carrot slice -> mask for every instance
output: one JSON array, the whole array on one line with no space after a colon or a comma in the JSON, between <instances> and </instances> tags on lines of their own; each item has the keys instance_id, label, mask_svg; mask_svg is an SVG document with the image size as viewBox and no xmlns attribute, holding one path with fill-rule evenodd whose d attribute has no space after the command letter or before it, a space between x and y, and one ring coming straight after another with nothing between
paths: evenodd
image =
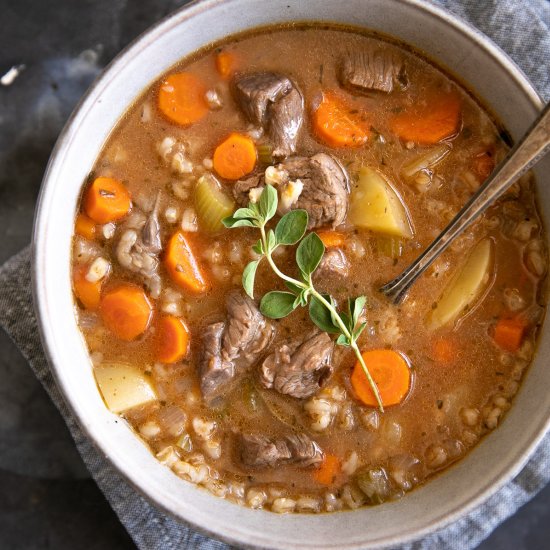
<instances>
[{"instance_id":1,"label":"carrot slice","mask_svg":"<svg viewBox=\"0 0 550 550\"><path fill-rule=\"evenodd\" d=\"M523 341L526 328L525 321L519 317L513 318L502 318L497 323L494 330L494 342L503 349L511 353L517 352Z\"/></svg>"},{"instance_id":2,"label":"carrot slice","mask_svg":"<svg viewBox=\"0 0 550 550\"><path fill-rule=\"evenodd\" d=\"M101 290L103 282L103 279L95 282L91 282L86 279L86 275L90 266L84 265L77 265L73 271L73 287L75 294L78 299L86 309L93 310L98 309L100 302Z\"/></svg>"},{"instance_id":3,"label":"carrot slice","mask_svg":"<svg viewBox=\"0 0 550 550\"><path fill-rule=\"evenodd\" d=\"M161 84L158 95L158 105L159 109L164 116L172 122L183 126L187 126L192 124L203 118L209 111L205 96L207 90L204 82L197 76L191 73L184 72L172 74L165 78Z\"/></svg>"},{"instance_id":4,"label":"carrot slice","mask_svg":"<svg viewBox=\"0 0 550 550\"><path fill-rule=\"evenodd\" d=\"M190 291L197 293L201 293L207 290L208 286L202 270L194 254L188 237L185 232L178 230L171 238L168 244L164 261L166 268L174 282L180 286Z\"/></svg>"},{"instance_id":5,"label":"carrot slice","mask_svg":"<svg viewBox=\"0 0 550 550\"><path fill-rule=\"evenodd\" d=\"M444 364L450 364L456 359L458 350L456 348L455 342L447 338L442 338L437 340L433 343L432 352L433 358L437 363Z\"/></svg>"},{"instance_id":6,"label":"carrot slice","mask_svg":"<svg viewBox=\"0 0 550 550\"><path fill-rule=\"evenodd\" d=\"M346 238L344 234L340 232L327 230L328 231L318 231L317 234L325 246L326 248L337 247L344 245Z\"/></svg>"},{"instance_id":7,"label":"carrot slice","mask_svg":"<svg viewBox=\"0 0 550 550\"><path fill-rule=\"evenodd\" d=\"M324 459L319 468L313 472L313 477L317 483L324 485L332 485L340 471L340 460L337 456L329 454L325 454Z\"/></svg>"},{"instance_id":8,"label":"carrot slice","mask_svg":"<svg viewBox=\"0 0 550 550\"><path fill-rule=\"evenodd\" d=\"M249 136L236 133L232 133L221 143L216 148L213 157L213 161L214 169L220 177L230 180L237 180L250 173L254 169L257 159L257 154L254 142Z\"/></svg>"},{"instance_id":9,"label":"carrot slice","mask_svg":"<svg viewBox=\"0 0 550 550\"><path fill-rule=\"evenodd\" d=\"M187 355L189 347L189 333L183 319L172 316L164 316L158 322L156 327L158 332L157 357L160 362L165 363L174 363L180 360Z\"/></svg>"},{"instance_id":10,"label":"carrot slice","mask_svg":"<svg viewBox=\"0 0 550 550\"><path fill-rule=\"evenodd\" d=\"M400 353L382 348L363 352L362 356L369 371L377 386L384 406L396 405L402 401L409 391L411 380L411 371L404 357ZM366 406L378 406L377 402L360 363L357 362L352 372L351 383L356 395Z\"/></svg>"},{"instance_id":11,"label":"carrot slice","mask_svg":"<svg viewBox=\"0 0 550 550\"><path fill-rule=\"evenodd\" d=\"M332 147L349 147L351 148L360 147L366 143L371 135L370 124L364 119L364 115L358 111L348 106L338 95L333 92L328 91L323 93L321 102L313 114L313 130L318 139Z\"/></svg>"},{"instance_id":12,"label":"carrot slice","mask_svg":"<svg viewBox=\"0 0 550 550\"><path fill-rule=\"evenodd\" d=\"M126 188L122 183L115 179L106 177L97 177L86 192L83 203L84 209L87 215L96 223L103 224L118 220L125 216L131 210L131 202L130 195Z\"/></svg>"},{"instance_id":13,"label":"carrot slice","mask_svg":"<svg viewBox=\"0 0 550 550\"><path fill-rule=\"evenodd\" d=\"M153 313L153 308L146 294L140 287L130 284L125 284L103 294L100 305L100 313L104 324L114 335L123 340L132 341L147 330Z\"/></svg>"},{"instance_id":14,"label":"carrot slice","mask_svg":"<svg viewBox=\"0 0 550 550\"><path fill-rule=\"evenodd\" d=\"M96 230L96 223L90 218L86 214L81 213L76 217L75 228L75 232L79 235L89 240L93 240L95 238Z\"/></svg>"},{"instance_id":15,"label":"carrot slice","mask_svg":"<svg viewBox=\"0 0 550 550\"><path fill-rule=\"evenodd\" d=\"M230 77L235 70L236 64L236 59L235 55L224 50L217 53L215 59L216 68L219 74L224 78Z\"/></svg>"},{"instance_id":16,"label":"carrot slice","mask_svg":"<svg viewBox=\"0 0 550 550\"><path fill-rule=\"evenodd\" d=\"M443 93L428 99L426 105L416 106L397 115L390 122L390 128L392 132L405 141L410 141L424 145L431 145L456 134L459 129L461 118L461 99L457 93Z\"/></svg>"}]
</instances>

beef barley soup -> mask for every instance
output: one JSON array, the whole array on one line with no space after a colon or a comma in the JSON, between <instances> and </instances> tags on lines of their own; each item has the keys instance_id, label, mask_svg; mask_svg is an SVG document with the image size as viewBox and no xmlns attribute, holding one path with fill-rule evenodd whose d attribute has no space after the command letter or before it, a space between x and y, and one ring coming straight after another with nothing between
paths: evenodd
<instances>
[{"instance_id":1,"label":"beef barley soup","mask_svg":"<svg viewBox=\"0 0 550 550\"><path fill-rule=\"evenodd\" d=\"M546 242L531 178L522 179L437 261L398 308L376 290L399 273L433 240L504 156L508 145L506 135L475 100L437 67L399 45L347 29L315 26L277 28L237 37L187 58L147 89L116 126L85 185L75 223L73 277L78 322L89 349L98 386L108 408L127 420L160 461L183 479L242 505L279 512L324 512L376 504L399 497L460 459L503 420L532 358L545 307Z\"/></svg>"}]
</instances>

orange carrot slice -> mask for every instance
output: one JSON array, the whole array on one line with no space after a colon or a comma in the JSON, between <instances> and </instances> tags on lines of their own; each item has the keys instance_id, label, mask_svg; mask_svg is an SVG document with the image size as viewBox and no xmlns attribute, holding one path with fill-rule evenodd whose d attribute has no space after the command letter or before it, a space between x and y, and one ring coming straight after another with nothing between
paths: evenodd
<instances>
[{"instance_id":1,"label":"orange carrot slice","mask_svg":"<svg viewBox=\"0 0 550 550\"><path fill-rule=\"evenodd\" d=\"M86 265L76 265L73 271L73 287L75 294L78 299L86 309L93 310L98 309L100 302L101 290L103 282L103 279L95 282L91 282L86 279L86 275L90 266Z\"/></svg>"},{"instance_id":2,"label":"orange carrot slice","mask_svg":"<svg viewBox=\"0 0 550 550\"><path fill-rule=\"evenodd\" d=\"M441 93L429 99L425 105L413 107L395 116L390 122L390 130L404 141L409 141L424 145L432 145L444 139L454 136L459 130L461 119L461 97L456 93Z\"/></svg>"},{"instance_id":3,"label":"orange carrot slice","mask_svg":"<svg viewBox=\"0 0 550 550\"><path fill-rule=\"evenodd\" d=\"M153 312L153 308L146 294L140 287L130 284L125 284L105 293L102 297L100 305L100 312L104 325L117 337L123 340L130 341L135 339L146 331L149 325Z\"/></svg>"},{"instance_id":4,"label":"orange carrot slice","mask_svg":"<svg viewBox=\"0 0 550 550\"><path fill-rule=\"evenodd\" d=\"M360 147L367 142L371 134L370 125L366 120L363 114L349 106L334 92L323 92L321 102L313 114L313 130L317 138L331 147L346 147L353 148Z\"/></svg>"},{"instance_id":5,"label":"orange carrot slice","mask_svg":"<svg viewBox=\"0 0 550 550\"><path fill-rule=\"evenodd\" d=\"M201 119L208 113L209 109L205 96L207 89L205 83L197 76L191 73L184 72L170 75L164 79L160 86L158 97L158 107L162 114L170 121L183 126L191 125Z\"/></svg>"},{"instance_id":6,"label":"orange carrot slice","mask_svg":"<svg viewBox=\"0 0 550 550\"><path fill-rule=\"evenodd\" d=\"M332 485L340 472L341 466L340 460L337 456L330 454L325 454L324 459L319 468L313 472L313 477L317 483L324 485Z\"/></svg>"},{"instance_id":7,"label":"orange carrot slice","mask_svg":"<svg viewBox=\"0 0 550 550\"><path fill-rule=\"evenodd\" d=\"M172 316L164 316L158 322L156 327L158 332L157 355L158 360L163 363L174 363L179 361L187 355L189 347L189 333L183 319Z\"/></svg>"},{"instance_id":8,"label":"orange carrot slice","mask_svg":"<svg viewBox=\"0 0 550 550\"><path fill-rule=\"evenodd\" d=\"M384 406L398 405L405 397L410 389L411 377L411 371L404 357L400 353L382 348L363 352L362 356L369 371L377 386ZM352 386L358 399L368 406L379 406L361 365L358 361L353 370L351 378Z\"/></svg>"},{"instance_id":9,"label":"orange carrot slice","mask_svg":"<svg viewBox=\"0 0 550 550\"><path fill-rule=\"evenodd\" d=\"M86 214L94 221L99 224L104 224L121 219L131 210L131 202L130 195L126 188L122 183L115 179L106 177L97 177L87 190L85 194L83 204Z\"/></svg>"},{"instance_id":10,"label":"orange carrot slice","mask_svg":"<svg viewBox=\"0 0 550 550\"><path fill-rule=\"evenodd\" d=\"M188 235L179 229L171 238L168 244L164 261L167 270L174 282L180 286L194 293L202 293L208 289L206 278L193 252Z\"/></svg>"},{"instance_id":11,"label":"orange carrot slice","mask_svg":"<svg viewBox=\"0 0 550 550\"><path fill-rule=\"evenodd\" d=\"M96 233L96 223L90 218L86 215L82 213L79 213L76 219L75 226L75 233L89 240L94 240Z\"/></svg>"},{"instance_id":12,"label":"orange carrot slice","mask_svg":"<svg viewBox=\"0 0 550 550\"><path fill-rule=\"evenodd\" d=\"M257 160L257 154L254 142L249 136L236 133L232 133L221 143L216 148L213 157L213 161L214 169L219 176L225 179L232 180L237 180L253 171Z\"/></svg>"},{"instance_id":13,"label":"orange carrot slice","mask_svg":"<svg viewBox=\"0 0 550 550\"><path fill-rule=\"evenodd\" d=\"M494 340L497 345L503 349L511 353L517 352L523 341L526 328L526 325L523 319L519 317L513 318L502 318L497 323L494 330Z\"/></svg>"},{"instance_id":14,"label":"orange carrot slice","mask_svg":"<svg viewBox=\"0 0 550 550\"><path fill-rule=\"evenodd\" d=\"M344 245L346 238L345 234L340 232L327 230L328 231L318 231L317 234L325 246L326 248L337 247Z\"/></svg>"},{"instance_id":15,"label":"orange carrot slice","mask_svg":"<svg viewBox=\"0 0 550 550\"><path fill-rule=\"evenodd\" d=\"M218 72L223 78L227 78L231 76L235 70L236 64L236 59L235 55L227 51L223 50L216 54L215 61L216 68Z\"/></svg>"}]
</instances>

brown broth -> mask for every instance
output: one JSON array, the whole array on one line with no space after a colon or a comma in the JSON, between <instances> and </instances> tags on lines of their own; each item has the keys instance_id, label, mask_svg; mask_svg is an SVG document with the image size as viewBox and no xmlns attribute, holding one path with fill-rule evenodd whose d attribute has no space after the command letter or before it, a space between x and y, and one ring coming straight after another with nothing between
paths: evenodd
<instances>
[{"instance_id":1,"label":"brown broth","mask_svg":"<svg viewBox=\"0 0 550 550\"><path fill-rule=\"evenodd\" d=\"M219 482L205 481L207 488L235 500L253 506L249 497L232 488L239 483L265 492L267 509L279 495L298 500L305 495L318 499L318 511L375 502L358 491L353 474L340 473L329 487L316 483L314 471L289 467L246 472L235 459L233 438L235 431L253 431L276 437L295 429L306 431L327 452L346 462L355 451L360 469L386 467L392 489L384 498L395 498L460 458L493 427L494 409L508 410L523 372L531 359L544 306L541 292L543 277L525 269L526 242L539 242L545 256L545 242L532 180L525 177L413 287L407 300L399 308L388 305L376 289L402 271L436 236L481 182L471 171L474 158L489 149L498 161L507 151L497 126L473 98L438 68L400 46L385 43L405 60L409 84L405 91L364 96L345 94L353 106L371 113L370 123L379 137L360 149L330 149L312 137L309 114L322 89L339 88L336 67L341 54L381 39L333 28L280 29L238 37L223 44L223 49L235 55L240 68L248 72L264 70L279 71L294 80L306 99L306 117L296 153L305 156L321 151L332 152L345 164L354 186L359 168L365 164L382 170L401 195L411 215L415 232L413 239L403 242L403 254L396 260L378 253L379 237L368 231L344 226L349 238L344 249L352 268L346 280L329 276L317 285L342 303L350 296L364 294L368 297L367 328L360 339L360 348L390 347L407 355L413 372L413 386L405 401L381 414L355 400L348 379L355 357L344 348L336 348L333 363L336 372L317 398L326 400L338 410L327 430L312 430L313 419L303 410L303 401L258 388L251 371L214 410L202 404L196 371L201 332L208 323L225 318L224 296L231 288L239 288L242 270L251 257L249 249L259 236L251 229L196 234L194 245L214 284L208 293L196 297L182 290L183 316L191 334L191 351L185 361L172 365L155 364L155 325L136 341L124 342L112 337L97 315L78 307L82 330L95 362L126 362L149 374L159 395L159 402L123 414L138 431L148 422L158 422L158 413L171 404L181 407L189 418L187 429L195 448L188 453L177 447L178 438L162 432L149 439L141 432L154 454L173 446L179 462L198 460L196 454L203 453L207 464L219 474ZM228 85L215 70L216 45L171 69L192 71L218 92L224 105L189 127L180 127L164 119L155 108L159 82L153 84L129 110L114 130L95 166L92 175L114 177L125 184L138 208L150 205L159 190L163 192L162 212L171 205L181 211L193 206L192 192L183 200L174 195L173 185L178 179L156 149L167 135L183 143L196 172L204 171L203 159L211 159L214 148L230 131L246 133L250 126L233 100ZM425 193L402 175L403 166L423 150L392 136L387 123L392 114L421 102L435 90L454 90L462 97L462 128L451 141L453 151L433 169L433 182ZM483 301L457 322L433 331L425 327L425 316L477 241L488 235L495 243L495 276ZM509 291L516 288L523 302L521 309L531 322L523 345L516 354L506 353L495 345L490 334L497 318L510 313L506 307ZM198 417L217 422L216 439L221 443L221 456L215 460L204 453L204 443L192 430L191 419ZM113 268L102 292L124 280L143 282L116 263L115 252L118 232L112 240L98 239L101 255L111 261ZM306 310L298 310L278 322L275 344L312 327ZM263 263L257 276L256 296L282 285ZM445 364L434 358L434 342L449 339L457 352ZM275 258L284 272L295 273L292 250ZM533 232L525 241L517 238L518 225L528 220L535 222ZM161 216L163 243L176 229ZM471 425L464 422L464 409L477 411L479 419ZM342 428L346 407L355 421L351 429ZM178 290L161 265L163 285ZM221 263L211 262L213 248L222 253ZM337 504L328 505L327 492L334 493ZM231 247L240 249L240 259L231 254ZM143 122L144 104L151 120ZM437 464L439 447L446 458Z\"/></svg>"}]
</instances>

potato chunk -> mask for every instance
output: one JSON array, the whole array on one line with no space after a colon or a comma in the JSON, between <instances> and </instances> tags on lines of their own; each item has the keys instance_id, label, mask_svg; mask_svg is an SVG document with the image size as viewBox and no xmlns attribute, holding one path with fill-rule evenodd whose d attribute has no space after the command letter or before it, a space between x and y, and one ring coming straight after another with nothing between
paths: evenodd
<instances>
[{"instance_id":1,"label":"potato chunk","mask_svg":"<svg viewBox=\"0 0 550 550\"><path fill-rule=\"evenodd\" d=\"M436 329L456 319L461 315L471 310L475 300L479 298L490 282L494 264L494 244L492 239L486 238L476 244L463 266L451 280L436 303L435 308L431 310L427 317L427 324L429 328Z\"/></svg>"},{"instance_id":2,"label":"potato chunk","mask_svg":"<svg viewBox=\"0 0 550 550\"><path fill-rule=\"evenodd\" d=\"M139 369L126 364L112 363L114 364L104 364L94 369L95 378L105 402L108 408L115 413L120 413L137 406L156 400L157 398L156 392L147 378Z\"/></svg>"},{"instance_id":3,"label":"potato chunk","mask_svg":"<svg viewBox=\"0 0 550 550\"><path fill-rule=\"evenodd\" d=\"M362 167L359 173L359 179L352 191L350 201L349 219L355 226L364 228L376 232L412 239L413 233L409 216L406 208L401 198L392 186L381 173L369 167Z\"/></svg>"}]
</instances>

